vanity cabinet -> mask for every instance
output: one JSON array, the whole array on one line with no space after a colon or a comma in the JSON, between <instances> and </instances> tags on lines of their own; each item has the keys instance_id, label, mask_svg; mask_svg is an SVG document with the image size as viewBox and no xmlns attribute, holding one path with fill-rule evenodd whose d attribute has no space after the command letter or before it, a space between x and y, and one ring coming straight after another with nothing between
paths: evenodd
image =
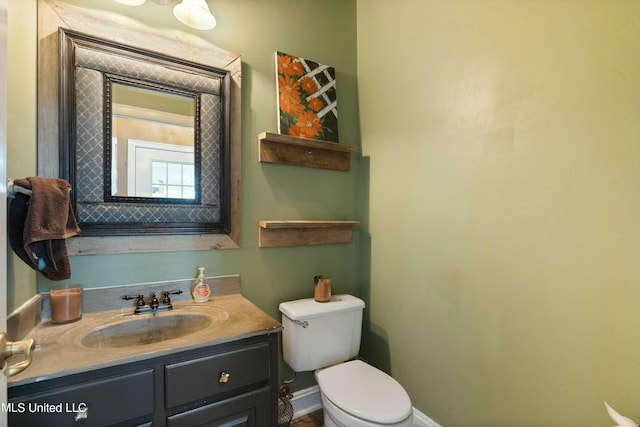
<instances>
[{"instance_id":1,"label":"vanity cabinet","mask_svg":"<svg viewBox=\"0 0 640 427\"><path fill-rule=\"evenodd\" d=\"M185 351L139 361L116 365L56 378L47 379L9 388L9 425L13 427L52 426L135 426L174 427L203 425L212 426L277 426L277 364L278 332L217 345Z\"/></svg>"},{"instance_id":2,"label":"vanity cabinet","mask_svg":"<svg viewBox=\"0 0 640 427\"><path fill-rule=\"evenodd\" d=\"M41 392L30 393L24 396L9 399L11 406L8 418L10 426L71 426L75 425L92 426L116 425L129 420L151 417L154 411L153 389L154 385L154 373L151 368L120 375L101 378L87 379L79 383L58 387Z\"/></svg>"}]
</instances>

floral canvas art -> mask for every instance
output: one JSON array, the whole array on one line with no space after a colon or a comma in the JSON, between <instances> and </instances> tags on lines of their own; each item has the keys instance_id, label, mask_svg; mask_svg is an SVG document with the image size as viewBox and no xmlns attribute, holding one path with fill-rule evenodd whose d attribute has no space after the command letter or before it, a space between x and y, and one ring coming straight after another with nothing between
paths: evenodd
<instances>
[{"instance_id":1,"label":"floral canvas art","mask_svg":"<svg viewBox=\"0 0 640 427\"><path fill-rule=\"evenodd\" d=\"M276 52L279 123L279 134L334 142L338 142L338 121L335 74L335 68L292 55L280 52Z\"/></svg>"}]
</instances>

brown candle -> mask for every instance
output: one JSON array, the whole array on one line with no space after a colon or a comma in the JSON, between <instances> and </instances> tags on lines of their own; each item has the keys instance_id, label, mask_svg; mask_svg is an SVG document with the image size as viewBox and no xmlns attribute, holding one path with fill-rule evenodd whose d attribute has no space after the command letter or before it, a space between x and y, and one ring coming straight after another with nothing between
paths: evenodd
<instances>
[{"instance_id":1,"label":"brown candle","mask_svg":"<svg viewBox=\"0 0 640 427\"><path fill-rule=\"evenodd\" d=\"M66 323L78 320L82 317L82 287L72 287L74 288L50 290L51 316L52 323Z\"/></svg>"},{"instance_id":2,"label":"brown candle","mask_svg":"<svg viewBox=\"0 0 640 427\"><path fill-rule=\"evenodd\" d=\"M314 295L314 300L318 302L328 302L331 297L331 278L326 276L315 276L314 279L315 284Z\"/></svg>"}]
</instances>

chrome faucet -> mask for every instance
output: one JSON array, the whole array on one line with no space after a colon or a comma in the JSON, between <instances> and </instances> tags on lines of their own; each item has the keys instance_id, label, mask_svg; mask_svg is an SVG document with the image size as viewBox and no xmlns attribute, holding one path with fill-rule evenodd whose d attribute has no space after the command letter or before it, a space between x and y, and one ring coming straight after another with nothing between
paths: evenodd
<instances>
[{"instance_id":1,"label":"chrome faucet","mask_svg":"<svg viewBox=\"0 0 640 427\"><path fill-rule=\"evenodd\" d=\"M144 299L144 295L140 294L136 295L125 295L120 298L127 300L135 299L135 307L134 314L153 313L161 311L173 310L173 306L171 302L170 295L182 294L182 290L174 290L172 291L166 291L162 292L162 306L154 291L151 294L151 299L147 307Z\"/></svg>"}]
</instances>

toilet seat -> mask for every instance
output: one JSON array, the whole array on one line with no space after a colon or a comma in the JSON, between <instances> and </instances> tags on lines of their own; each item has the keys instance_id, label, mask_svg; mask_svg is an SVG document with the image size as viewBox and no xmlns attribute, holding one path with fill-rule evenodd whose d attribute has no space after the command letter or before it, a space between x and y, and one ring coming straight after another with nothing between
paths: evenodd
<instances>
[{"instance_id":1,"label":"toilet seat","mask_svg":"<svg viewBox=\"0 0 640 427\"><path fill-rule=\"evenodd\" d=\"M412 415L412 406L409 396L400 384L390 376L374 367L359 360L354 360L320 370L316 372L316 378L323 394L339 409L360 419L380 424L391 424L400 422Z\"/></svg>"}]
</instances>

